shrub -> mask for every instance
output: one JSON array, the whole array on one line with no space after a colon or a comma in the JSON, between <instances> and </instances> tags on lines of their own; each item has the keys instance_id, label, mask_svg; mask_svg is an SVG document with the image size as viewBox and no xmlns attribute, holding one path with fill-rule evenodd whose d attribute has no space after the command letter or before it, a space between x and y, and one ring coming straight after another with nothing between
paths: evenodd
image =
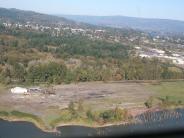
<instances>
[{"instance_id":1,"label":"shrub","mask_svg":"<svg viewBox=\"0 0 184 138\"><path fill-rule=\"evenodd\" d=\"M9 116L9 113L5 111L0 111L0 116L5 117Z\"/></svg>"},{"instance_id":2,"label":"shrub","mask_svg":"<svg viewBox=\"0 0 184 138\"><path fill-rule=\"evenodd\" d=\"M70 84L72 82L76 80L76 73L73 71L67 70L67 71L64 81L66 84Z\"/></svg>"},{"instance_id":3,"label":"shrub","mask_svg":"<svg viewBox=\"0 0 184 138\"><path fill-rule=\"evenodd\" d=\"M110 121L114 120L114 112L112 110L108 110L106 111L105 111L101 113L100 114L100 118L101 118L105 121Z\"/></svg>"},{"instance_id":4,"label":"shrub","mask_svg":"<svg viewBox=\"0 0 184 138\"><path fill-rule=\"evenodd\" d=\"M152 108L153 104L153 97L151 97L144 103L147 108Z\"/></svg>"},{"instance_id":5,"label":"shrub","mask_svg":"<svg viewBox=\"0 0 184 138\"><path fill-rule=\"evenodd\" d=\"M87 118L90 120L95 120L95 117L92 112L91 109L88 109L86 113Z\"/></svg>"},{"instance_id":6,"label":"shrub","mask_svg":"<svg viewBox=\"0 0 184 138\"><path fill-rule=\"evenodd\" d=\"M116 107L114 111L114 118L116 121L120 121L124 119L127 119L128 117L128 115L127 110L123 110L117 107Z\"/></svg>"},{"instance_id":7,"label":"shrub","mask_svg":"<svg viewBox=\"0 0 184 138\"><path fill-rule=\"evenodd\" d=\"M68 106L68 109L71 115L72 119L74 119L78 118L78 114L76 110L75 111L75 106L73 101L71 101Z\"/></svg>"},{"instance_id":8,"label":"shrub","mask_svg":"<svg viewBox=\"0 0 184 138\"><path fill-rule=\"evenodd\" d=\"M78 110L77 108L78 112L83 112L84 110L83 104L83 100L81 98L78 102Z\"/></svg>"}]
</instances>

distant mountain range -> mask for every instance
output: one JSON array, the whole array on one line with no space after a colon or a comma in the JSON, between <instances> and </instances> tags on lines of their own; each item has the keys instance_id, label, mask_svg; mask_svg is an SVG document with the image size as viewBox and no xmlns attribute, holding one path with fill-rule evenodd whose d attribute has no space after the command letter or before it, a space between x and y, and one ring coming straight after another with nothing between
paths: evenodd
<instances>
[{"instance_id":1,"label":"distant mountain range","mask_svg":"<svg viewBox=\"0 0 184 138\"><path fill-rule=\"evenodd\" d=\"M64 17L68 19L74 20L74 21L87 23L95 25L112 27L123 28L128 28L137 29L145 31L157 31L167 33L184 33L184 21L171 20L167 19L156 19L138 18L134 17L118 16L89 16L71 15L59 15L60 17Z\"/></svg>"},{"instance_id":2,"label":"distant mountain range","mask_svg":"<svg viewBox=\"0 0 184 138\"><path fill-rule=\"evenodd\" d=\"M31 11L27 11L15 9L12 9L0 8L0 22L6 21L17 22L23 22L25 23L29 21L33 23L36 23L44 25L52 25L57 24L68 25L74 27L83 27L81 28L88 27L94 27L96 28L100 26L105 27L128 28L132 29L136 29L144 31L149 31L167 33L180 33L184 34L184 21L171 20L165 19L150 19L140 18L121 16L90 16L70 15L53 15L43 14Z\"/></svg>"}]
</instances>

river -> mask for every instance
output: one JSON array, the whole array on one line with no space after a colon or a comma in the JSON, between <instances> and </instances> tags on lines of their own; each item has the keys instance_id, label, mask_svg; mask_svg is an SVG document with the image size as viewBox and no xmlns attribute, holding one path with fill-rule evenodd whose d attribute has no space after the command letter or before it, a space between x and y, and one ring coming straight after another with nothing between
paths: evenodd
<instances>
[{"instance_id":1,"label":"river","mask_svg":"<svg viewBox=\"0 0 184 138\"><path fill-rule=\"evenodd\" d=\"M101 128L95 128L97 129L87 127L77 126L65 126L56 128L60 131L60 134L56 133L48 133L44 132L39 129L34 125L32 123L24 122L12 122L1 120L0 121L0 138L54 138L71 137L92 136L108 136L121 134L122 135L139 133L152 131L155 132L173 129L183 128L184 130L184 110L178 109L174 111L161 111L153 113L147 113L136 117L137 120L139 120L139 123L126 125L112 126Z\"/></svg>"}]
</instances>

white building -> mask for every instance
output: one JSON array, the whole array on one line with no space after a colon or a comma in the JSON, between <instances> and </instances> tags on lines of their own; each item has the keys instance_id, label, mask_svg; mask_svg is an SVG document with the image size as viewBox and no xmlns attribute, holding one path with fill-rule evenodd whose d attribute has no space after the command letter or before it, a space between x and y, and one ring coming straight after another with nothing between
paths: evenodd
<instances>
[{"instance_id":1,"label":"white building","mask_svg":"<svg viewBox=\"0 0 184 138\"><path fill-rule=\"evenodd\" d=\"M17 87L13 88L12 87L11 92L14 94L27 94L28 92L29 91L25 88Z\"/></svg>"}]
</instances>

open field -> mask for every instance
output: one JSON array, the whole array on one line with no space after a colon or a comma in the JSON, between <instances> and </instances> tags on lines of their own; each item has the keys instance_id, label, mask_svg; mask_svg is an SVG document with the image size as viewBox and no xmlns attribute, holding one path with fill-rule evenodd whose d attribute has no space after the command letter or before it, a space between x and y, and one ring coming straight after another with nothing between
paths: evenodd
<instances>
[{"instance_id":1,"label":"open field","mask_svg":"<svg viewBox=\"0 0 184 138\"><path fill-rule=\"evenodd\" d=\"M147 109L144 104L147 99L152 96L157 97L161 97L165 98L167 96L173 100L179 100L184 101L184 81L179 82L162 82L157 84L147 83L125 83L127 82L121 83L113 83L93 82L63 85L54 86L55 92L56 90L56 95L41 94L41 93L29 95L20 95L12 94L9 89L4 88L0 89L0 111L6 111L10 112L14 110L36 115L37 116L42 119L47 126L54 120L55 120L61 116L61 109L65 109L71 101L78 102L81 98L84 102L84 107L86 110L89 108L96 112L109 109L113 109L117 106L121 108L125 108L134 111L139 111L141 112Z\"/></svg>"},{"instance_id":2,"label":"open field","mask_svg":"<svg viewBox=\"0 0 184 138\"><path fill-rule=\"evenodd\" d=\"M176 101L180 101L184 102L184 81L179 81L177 82L162 82L158 85L147 85L146 87L151 90L155 92L156 95L162 98L166 98L164 97L168 96L170 100Z\"/></svg>"},{"instance_id":3,"label":"open field","mask_svg":"<svg viewBox=\"0 0 184 138\"><path fill-rule=\"evenodd\" d=\"M40 113L46 110L62 109L67 107L69 102L72 101L76 102L80 99L83 99L85 104L96 110L100 110L104 108L112 108L118 105L123 108L128 108L140 106L140 107L144 106L143 102L144 103L146 99L155 94L153 93L155 92L150 91L144 87L144 84L132 83L109 83L97 82L94 82L90 83L84 83L65 85L60 85L53 87L56 91L56 95L46 95L42 94L26 95L19 95L13 94L9 91L11 90L6 90L6 94L4 91L1 95L0 100L0 107L2 108L9 107L9 109L14 108L12 109L22 110L30 112L36 110L35 113L39 111ZM29 106L29 109L25 108Z\"/></svg>"}]
</instances>

